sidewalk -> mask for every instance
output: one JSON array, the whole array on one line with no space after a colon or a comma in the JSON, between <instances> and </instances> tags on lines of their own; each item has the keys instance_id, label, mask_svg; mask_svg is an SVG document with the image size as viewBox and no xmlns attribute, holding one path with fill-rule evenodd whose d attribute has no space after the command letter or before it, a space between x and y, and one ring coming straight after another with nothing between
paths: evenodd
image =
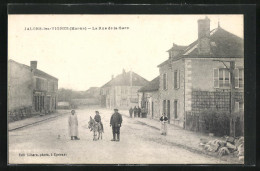
<instances>
[{"instance_id":1,"label":"sidewalk","mask_svg":"<svg viewBox=\"0 0 260 171\"><path fill-rule=\"evenodd\" d=\"M168 133L166 137L165 136L167 143L186 149L190 151L202 154L210 155L211 156L217 157L225 161L232 161L232 163L241 163L238 159L238 158L230 156L224 156L220 157L215 154L217 153L211 153L206 151L202 149L199 145L202 139L207 141L217 139L222 139L219 137L211 137L204 133L190 131L171 124L167 124L168 129ZM159 131L161 126L160 122L154 119L146 118L132 118L132 119L142 123L157 130L158 130L158 136L162 136ZM130 118L128 112L123 111L122 114L127 117Z\"/></svg>"},{"instance_id":2,"label":"sidewalk","mask_svg":"<svg viewBox=\"0 0 260 171\"><path fill-rule=\"evenodd\" d=\"M50 119L58 117L70 112L71 111L61 110L57 110L55 113L49 114L42 116L38 115L34 117L28 118L21 120L8 123L8 131L11 131L17 129L37 123Z\"/></svg>"}]
</instances>

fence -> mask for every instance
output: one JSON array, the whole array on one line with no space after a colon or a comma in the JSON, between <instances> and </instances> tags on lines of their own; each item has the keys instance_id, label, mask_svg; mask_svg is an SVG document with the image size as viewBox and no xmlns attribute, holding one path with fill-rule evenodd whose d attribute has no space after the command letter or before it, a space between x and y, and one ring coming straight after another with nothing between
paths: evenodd
<instances>
[{"instance_id":1,"label":"fence","mask_svg":"<svg viewBox=\"0 0 260 171\"><path fill-rule=\"evenodd\" d=\"M197 132L212 133L213 133L218 136L229 135L230 125L230 113L224 112L208 111L204 111L200 113L198 113L186 112L185 116L186 120L185 129ZM244 112L240 112L235 114L236 116L235 122L236 132L235 130L236 135L234 136L240 136L244 135L244 115L243 117Z\"/></svg>"},{"instance_id":2,"label":"fence","mask_svg":"<svg viewBox=\"0 0 260 171\"><path fill-rule=\"evenodd\" d=\"M9 111L8 112L8 122L11 122L20 120L34 116L33 112L32 111L32 106L28 106L30 107L24 107L16 109Z\"/></svg>"},{"instance_id":3,"label":"fence","mask_svg":"<svg viewBox=\"0 0 260 171\"><path fill-rule=\"evenodd\" d=\"M192 94L192 105L191 103L192 108L192 112L199 113L205 110L211 110L222 111L226 111L226 112L230 111L230 92L220 92L214 91L216 92L204 91L193 91ZM242 103L243 103L243 93L241 92L235 92L235 101Z\"/></svg>"},{"instance_id":4,"label":"fence","mask_svg":"<svg viewBox=\"0 0 260 171\"><path fill-rule=\"evenodd\" d=\"M229 135L230 119L230 92L226 91L224 92L220 92L214 91L216 92L202 91L192 91L192 101L191 105L192 109L190 112L185 113L186 122L185 124L185 128L192 131L205 132L210 132L214 133L218 135ZM240 111L235 114L236 118L235 120L236 130L236 137L244 134L244 111ZM243 97L243 92L235 92L235 101L244 104Z\"/></svg>"}]
</instances>

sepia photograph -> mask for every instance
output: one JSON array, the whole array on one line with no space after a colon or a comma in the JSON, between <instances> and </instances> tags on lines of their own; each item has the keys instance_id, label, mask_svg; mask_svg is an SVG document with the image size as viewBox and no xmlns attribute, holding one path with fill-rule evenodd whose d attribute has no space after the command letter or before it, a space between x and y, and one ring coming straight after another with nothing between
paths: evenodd
<instances>
[{"instance_id":1,"label":"sepia photograph","mask_svg":"<svg viewBox=\"0 0 260 171\"><path fill-rule=\"evenodd\" d=\"M244 16L240 14L202 14L198 15L184 14L180 15L170 14L157 15L143 14L81 14L58 14L18 14L8 14L8 132L8 164L141 164L244 164Z\"/></svg>"}]
</instances>

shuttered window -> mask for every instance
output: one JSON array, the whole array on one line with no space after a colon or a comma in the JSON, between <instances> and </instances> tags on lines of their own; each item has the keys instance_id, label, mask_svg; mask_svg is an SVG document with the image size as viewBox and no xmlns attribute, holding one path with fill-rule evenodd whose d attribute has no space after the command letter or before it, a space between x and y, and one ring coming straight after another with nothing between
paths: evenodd
<instances>
[{"instance_id":1,"label":"shuttered window","mask_svg":"<svg viewBox=\"0 0 260 171\"><path fill-rule=\"evenodd\" d=\"M175 70L174 73L174 88L176 89L180 88L180 71L179 70Z\"/></svg>"},{"instance_id":2,"label":"shuttered window","mask_svg":"<svg viewBox=\"0 0 260 171\"><path fill-rule=\"evenodd\" d=\"M163 75L163 89L166 90L167 90L167 74L165 72Z\"/></svg>"},{"instance_id":3,"label":"shuttered window","mask_svg":"<svg viewBox=\"0 0 260 171\"><path fill-rule=\"evenodd\" d=\"M230 72L225 68L214 68L213 71L213 76L214 88L228 88L230 87L231 79ZM236 68L234 71L235 81L235 88L243 88L244 86L244 71L245 70Z\"/></svg>"}]
</instances>

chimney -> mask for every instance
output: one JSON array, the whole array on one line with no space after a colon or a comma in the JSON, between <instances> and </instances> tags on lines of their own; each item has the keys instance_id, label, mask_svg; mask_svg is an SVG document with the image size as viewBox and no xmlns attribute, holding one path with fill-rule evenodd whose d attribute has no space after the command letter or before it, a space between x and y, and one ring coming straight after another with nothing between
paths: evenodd
<instances>
[{"instance_id":1,"label":"chimney","mask_svg":"<svg viewBox=\"0 0 260 171\"><path fill-rule=\"evenodd\" d=\"M37 68L37 61L31 61L30 64L31 69L36 70Z\"/></svg>"},{"instance_id":2,"label":"chimney","mask_svg":"<svg viewBox=\"0 0 260 171\"><path fill-rule=\"evenodd\" d=\"M210 37L209 39L210 35L210 19L207 17L204 18L206 19L199 19L198 22L198 50L200 55L209 55L210 53Z\"/></svg>"}]
</instances>

